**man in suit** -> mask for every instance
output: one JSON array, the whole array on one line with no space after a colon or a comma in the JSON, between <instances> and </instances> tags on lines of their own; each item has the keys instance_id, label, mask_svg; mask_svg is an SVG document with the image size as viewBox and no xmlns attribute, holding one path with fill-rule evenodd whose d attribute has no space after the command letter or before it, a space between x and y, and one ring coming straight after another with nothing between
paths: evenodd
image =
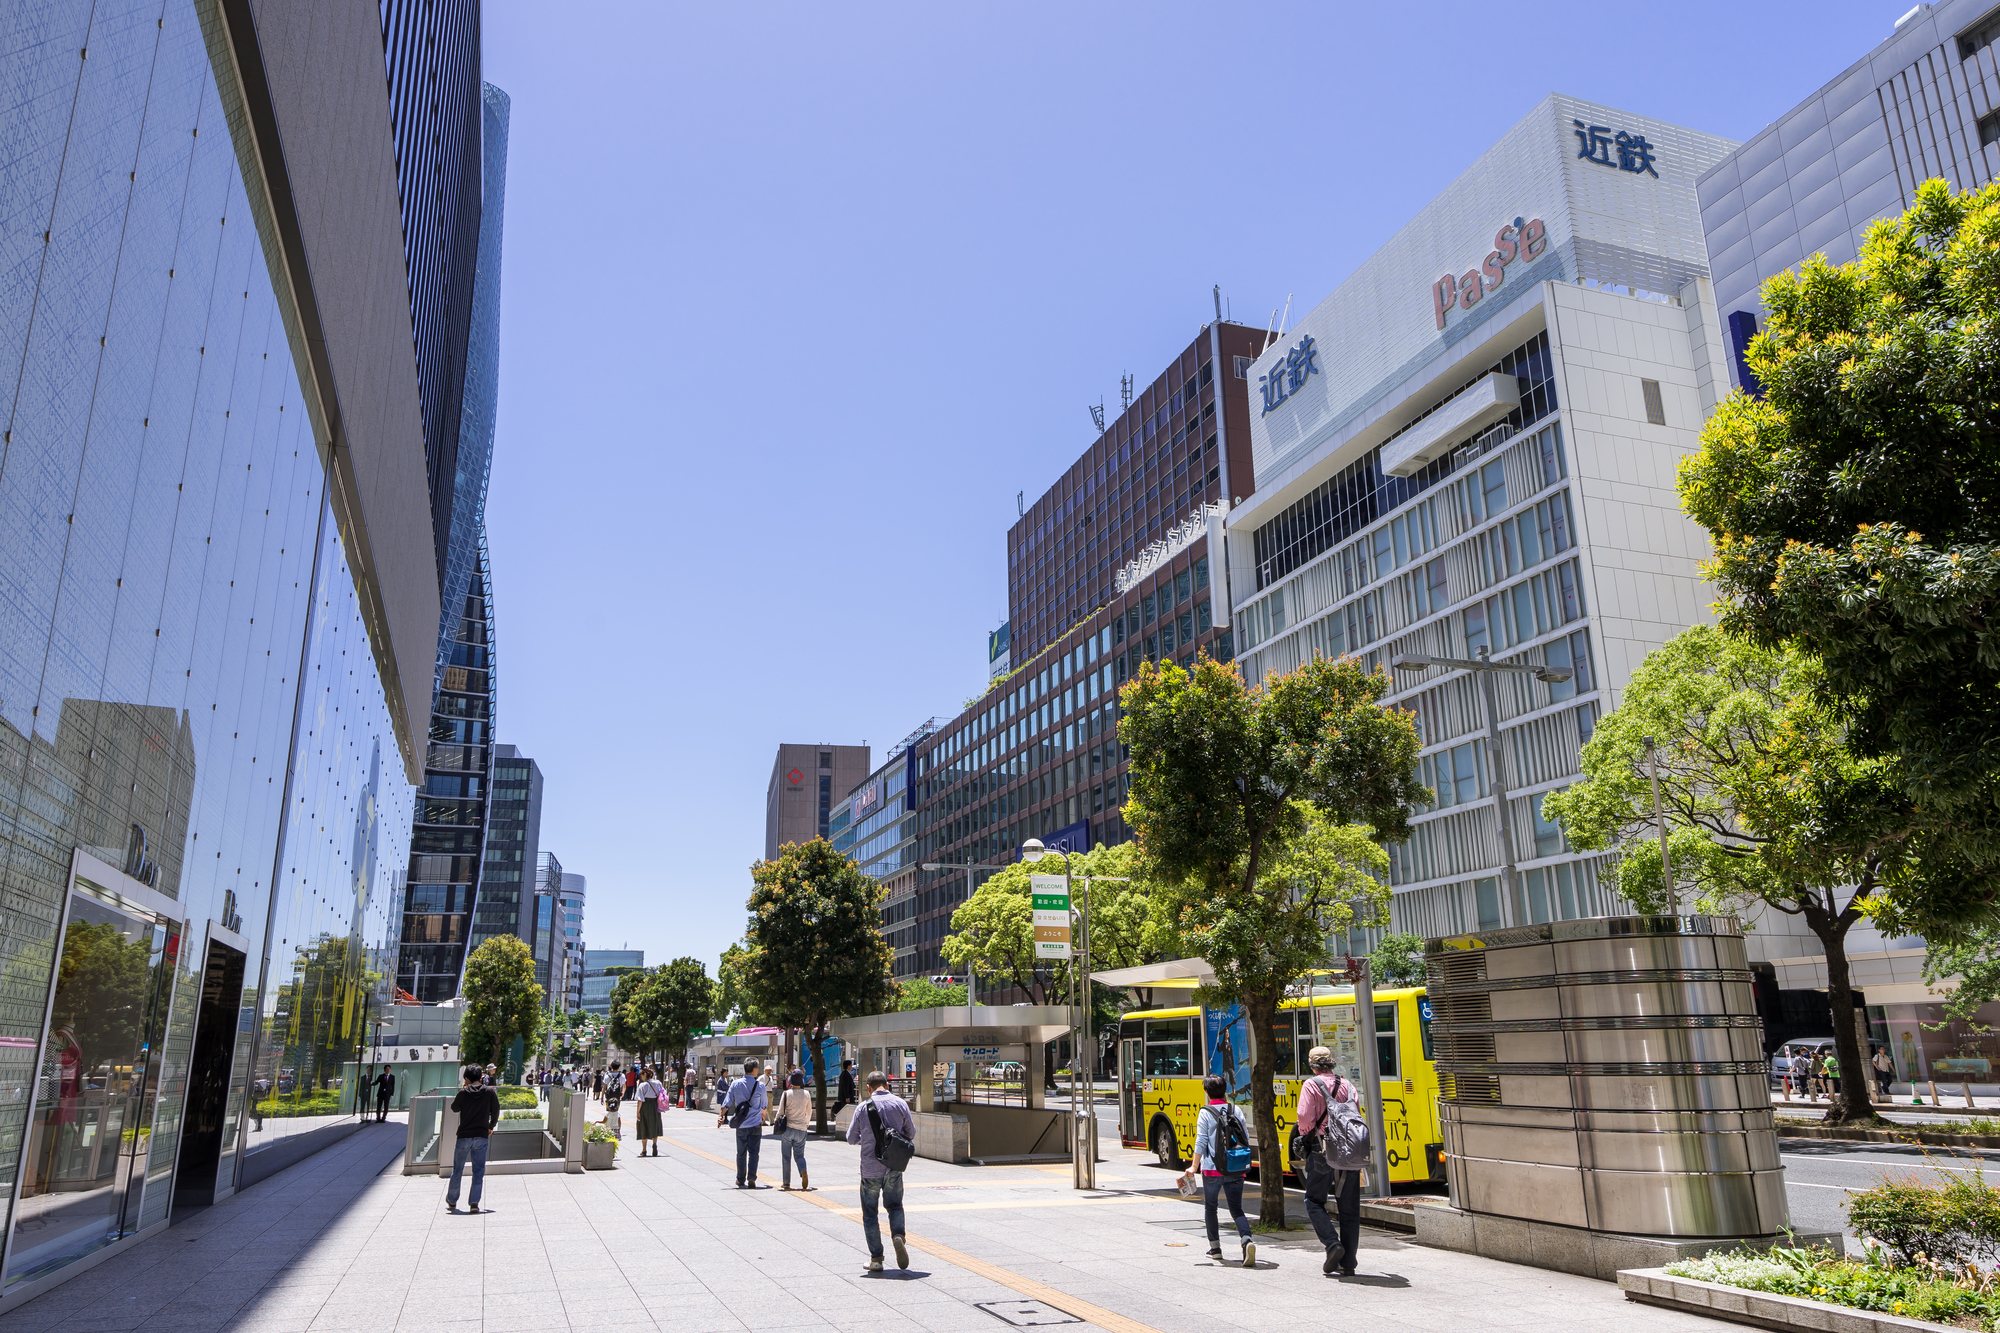
<instances>
[{"instance_id":1,"label":"man in suit","mask_svg":"<svg viewBox=\"0 0 2000 1333\"><path fill-rule=\"evenodd\" d=\"M374 1080L376 1090L377 1112L377 1123L384 1122L394 1096L396 1087L396 1078L393 1071L393 1066L384 1064L381 1074Z\"/></svg>"},{"instance_id":2,"label":"man in suit","mask_svg":"<svg viewBox=\"0 0 2000 1333\"><path fill-rule=\"evenodd\" d=\"M838 1081L837 1102L829 1115L837 1115L841 1109L856 1102L856 1083L852 1061L843 1061Z\"/></svg>"}]
</instances>

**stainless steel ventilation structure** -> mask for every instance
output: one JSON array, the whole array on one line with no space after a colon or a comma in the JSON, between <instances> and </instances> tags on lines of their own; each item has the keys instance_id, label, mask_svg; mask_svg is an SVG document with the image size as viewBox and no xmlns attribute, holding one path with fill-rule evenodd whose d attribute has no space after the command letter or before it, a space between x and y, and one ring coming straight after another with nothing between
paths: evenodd
<instances>
[{"instance_id":1,"label":"stainless steel ventilation structure","mask_svg":"<svg viewBox=\"0 0 2000 1333\"><path fill-rule=\"evenodd\" d=\"M1589 919L1492 930L1433 940L1427 946L1428 982L1452 1204L1469 1211L1632 1235L1693 1238L1773 1235L1789 1221L1752 980L1739 923L1727 918L1645 916Z\"/></svg>"}]
</instances>

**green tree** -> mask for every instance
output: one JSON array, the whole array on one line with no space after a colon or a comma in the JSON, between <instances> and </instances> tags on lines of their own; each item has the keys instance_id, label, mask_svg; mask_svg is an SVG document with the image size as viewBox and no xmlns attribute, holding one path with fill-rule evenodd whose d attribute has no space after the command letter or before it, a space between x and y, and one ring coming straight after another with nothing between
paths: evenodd
<instances>
[{"instance_id":1,"label":"green tree","mask_svg":"<svg viewBox=\"0 0 2000 1333\"><path fill-rule=\"evenodd\" d=\"M645 1037L649 1051L672 1054L677 1061L685 1058L691 1036L707 1031L714 1000L714 986L700 960L684 956L651 972L631 999L628 1019Z\"/></svg>"},{"instance_id":2,"label":"green tree","mask_svg":"<svg viewBox=\"0 0 2000 1333\"><path fill-rule=\"evenodd\" d=\"M1382 936L1370 958L1370 977L1374 985L1384 988L1422 986L1427 979L1423 937L1407 933L1390 933Z\"/></svg>"},{"instance_id":3,"label":"green tree","mask_svg":"<svg viewBox=\"0 0 2000 1333\"><path fill-rule=\"evenodd\" d=\"M968 1004L968 988L964 985L938 986L925 977L917 977L900 984L897 1005L899 1011L913 1011L937 1007L962 1006Z\"/></svg>"},{"instance_id":4,"label":"green tree","mask_svg":"<svg viewBox=\"0 0 2000 1333\"><path fill-rule=\"evenodd\" d=\"M1854 752L1899 760L1892 775L1919 810L1932 844L1924 882L1906 895L1905 918L1934 938L1994 915L1999 890L1990 871L2000 853L2000 571L2000 186L1955 195L1943 181L1921 184L1912 210L1872 226L1856 263L1835 267L1819 257L1765 282L1769 321L1746 354L1766 396L1727 398L1703 428L1701 449L1681 464L1679 487L1685 509L1712 534L1722 625L1770 649L1793 645L1823 663L1812 689L1851 733Z\"/></svg>"},{"instance_id":5,"label":"green tree","mask_svg":"<svg viewBox=\"0 0 2000 1333\"><path fill-rule=\"evenodd\" d=\"M610 1044L631 1057L643 1053L649 1034L634 1025L630 1008L647 975L644 968L607 969L607 974L616 977L609 1001L606 1019L606 1031Z\"/></svg>"},{"instance_id":6,"label":"green tree","mask_svg":"<svg viewBox=\"0 0 2000 1333\"><path fill-rule=\"evenodd\" d=\"M498 1064L503 1061L514 1038L526 1040L534 1035L544 1000L544 988L534 981L534 960L526 944L514 935L491 937L468 957L462 991L461 1050L469 1060Z\"/></svg>"},{"instance_id":7,"label":"green tree","mask_svg":"<svg viewBox=\"0 0 2000 1333\"><path fill-rule=\"evenodd\" d=\"M1119 736L1131 752L1131 795L1124 814L1137 832L1140 855L1158 884L1158 908L1175 936L1210 964L1216 979L1199 997L1244 1005L1252 1031L1270 1031L1289 984L1303 972L1329 963L1328 936L1335 931L1384 922L1388 892L1376 878L1388 864L1377 842L1407 839L1409 809L1430 797L1417 780L1419 741L1410 713L1381 706L1387 677L1368 674L1353 659L1316 660L1250 688L1236 669L1202 657L1191 671L1147 664L1123 690ZM1254 1042L1251 1087L1262 1180L1279 1181L1283 1163L1275 1115L1275 1052L1269 1042ZM1259 1215L1266 1225L1283 1226L1283 1192L1262 1190Z\"/></svg>"},{"instance_id":8,"label":"green tree","mask_svg":"<svg viewBox=\"0 0 2000 1333\"><path fill-rule=\"evenodd\" d=\"M762 1013L782 1015L787 1025L808 1028L813 1050L821 1049L830 1019L881 1012L893 998L892 951L880 932L881 886L822 838L802 844L787 844L774 861L758 861L751 868L754 887L747 904L751 915L745 941L748 952L742 979L749 1006ZM814 1060L818 1132L827 1132L825 1060Z\"/></svg>"},{"instance_id":9,"label":"green tree","mask_svg":"<svg viewBox=\"0 0 2000 1333\"><path fill-rule=\"evenodd\" d=\"M1062 874L1066 864L1073 877L1106 876L1079 888L1072 901L1087 901L1090 914L1092 969L1105 970L1133 966L1156 960L1156 942L1147 934L1151 886L1132 843L1070 855L1052 854L1037 863L1017 862L990 876L952 915L951 932L941 944L941 953L955 969L969 969L986 985L1011 982L1037 1004L1067 1003L1072 983L1070 963L1037 963L1032 926L1031 881L1035 874Z\"/></svg>"},{"instance_id":10,"label":"green tree","mask_svg":"<svg viewBox=\"0 0 2000 1333\"><path fill-rule=\"evenodd\" d=\"M1545 798L1543 809L1580 849L1620 849L1619 892L1643 911L1666 911L1670 896L1657 840L1645 738L1655 738L1675 902L1703 911L1735 913L1759 902L1802 921L1821 943L1844 1093L1827 1118L1835 1123L1873 1119L1868 1077L1845 1076L1863 1070L1863 1051L1854 1020L1846 937L1865 915L1893 924L1895 895L1915 885L1922 824L1888 761L1854 754L1843 722L1823 705L1818 663L1797 650L1771 650L1712 626L1695 626L1651 653L1634 674L1616 710L1602 717L1582 753L1583 782Z\"/></svg>"},{"instance_id":11,"label":"green tree","mask_svg":"<svg viewBox=\"0 0 2000 1333\"><path fill-rule=\"evenodd\" d=\"M734 1031L744 1025L763 1026L761 1019L754 1020L745 1010L744 968L748 958L748 949L738 941L725 949L719 960L712 1019L730 1024L729 1031Z\"/></svg>"}]
</instances>

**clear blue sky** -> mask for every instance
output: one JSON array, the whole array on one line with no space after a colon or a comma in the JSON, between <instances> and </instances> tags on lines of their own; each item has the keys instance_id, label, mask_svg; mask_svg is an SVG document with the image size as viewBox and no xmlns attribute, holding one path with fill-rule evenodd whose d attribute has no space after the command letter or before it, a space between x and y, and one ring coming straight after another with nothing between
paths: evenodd
<instances>
[{"instance_id":1,"label":"clear blue sky","mask_svg":"<svg viewBox=\"0 0 2000 1333\"><path fill-rule=\"evenodd\" d=\"M983 685L986 635L1005 615L1004 536L1020 489L1036 496L1091 439L1087 405L1116 399L1121 372L1149 381L1210 316L1217 282L1239 320L1262 325L1286 298L1307 309L1550 90L1744 139L1886 37L1907 1L1764 4L1528 4L1225 6L1180 4L549 5L487 0L485 76L512 95L500 405L489 513L497 602L498 735L538 760L547 778L541 845L588 878L587 942L707 961L742 933L749 864L762 854L765 787L779 741L888 744Z\"/></svg>"}]
</instances>

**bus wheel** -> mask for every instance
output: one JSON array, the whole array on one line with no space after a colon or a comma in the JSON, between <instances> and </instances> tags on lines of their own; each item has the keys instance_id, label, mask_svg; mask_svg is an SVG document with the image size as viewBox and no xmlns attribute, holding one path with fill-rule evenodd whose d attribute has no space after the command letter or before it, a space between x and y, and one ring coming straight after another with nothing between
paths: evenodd
<instances>
[{"instance_id":1,"label":"bus wheel","mask_svg":"<svg viewBox=\"0 0 2000 1333\"><path fill-rule=\"evenodd\" d=\"M1181 1169L1185 1164L1178 1154L1175 1134L1170 1124L1163 1119L1156 1123L1153 1138L1153 1148L1160 1164L1171 1169Z\"/></svg>"}]
</instances>

